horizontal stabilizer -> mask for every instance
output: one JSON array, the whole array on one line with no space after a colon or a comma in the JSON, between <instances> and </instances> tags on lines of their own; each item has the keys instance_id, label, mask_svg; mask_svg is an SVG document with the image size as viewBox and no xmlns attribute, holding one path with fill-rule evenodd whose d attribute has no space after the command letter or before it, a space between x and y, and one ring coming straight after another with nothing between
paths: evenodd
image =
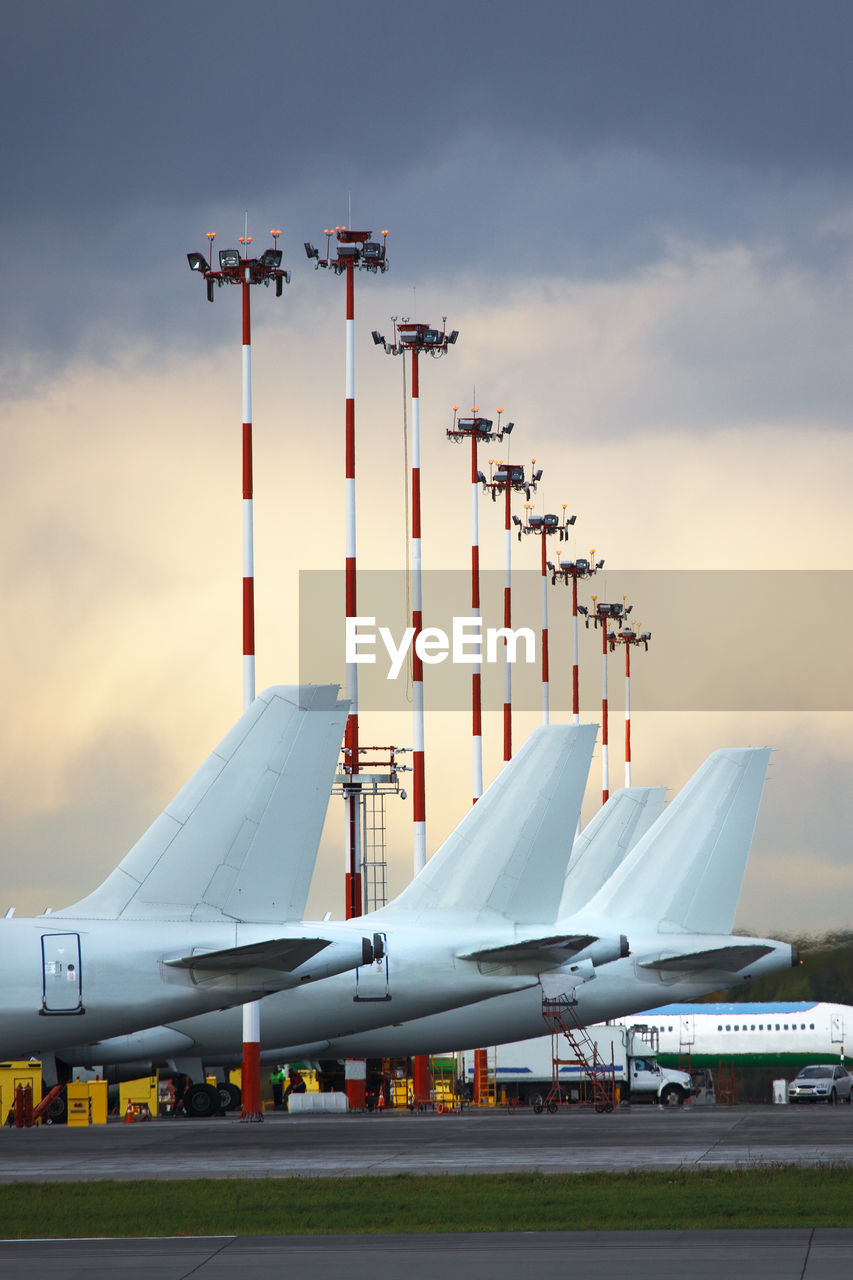
<instances>
[{"instance_id":1,"label":"horizontal stabilizer","mask_svg":"<svg viewBox=\"0 0 853 1280\"><path fill-rule=\"evenodd\" d=\"M729 934L732 929L770 755L769 749L725 748L711 754L588 904L590 917L655 921L660 933L675 932Z\"/></svg>"},{"instance_id":2,"label":"horizontal stabilizer","mask_svg":"<svg viewBox=\"0 0 853 1280\"><path fill-rule=\"evenodd\" d=\"M562 919L583 908L611 876L637 842L662 813L665 801L666 788L623 788L613 794L574 841L569 861L557 918Z\"/></svg>"},{"instance_id":3,"label":"horizontal stabilizer","mask_svg":"<svg viewBox=\"0 0 853 1280\"><path fill-rule=\"evenodd\" d=\"M107 919L279 922L302 919L328 804L349 704L338 700L338 686L276 686L259 695L199 769L106 880L88 898L54 915Z\"/></svg>"},{"instance_id":4,"label":"horizontal stabilizer","mask_svg":"<svg viewBox=\"0 0 853 1280\"><path fill-rule=\"evenodd\" d=\"M195 954L164 962L172 968L233 972L256 968L264 968L292 972L332 943L327 939L300 938L289 939L273 939L254 944Z\"/></svg>"},{"instance_id":5,"label":"horizontal stabilizer","mask_svg":"<svg viewBox=\"0 0 853 1280\"><path fill-rule=\"evenodd\" d=\"M708 970L716 971L737 972L772 952L774 947L758 944L741 944L664 957L653 960L640 962L640 968L665 972L690 972Z\"/></svg>"},{"instance_id":6,"label":"horizontal stabilizer","mask_svg":"<svg viewBox=\"0 0 853 1280\"><path fill-rule=\"evenodd\" d=\"M568 854L567 843L576 828L598 726L591 725L541 726L524 743L409 886L393 902L376 914L391 919L429 916L432 921L447 913L518 923L554 920L555 903L559 902Z\"/></svg>"},{"instance_id":7,"label":"horizontal stabilizer","mask_svg":"<svg viewBox=\"0 0 853 1280\"><path fill-rule=\"evenodd\" d=\"M509 963L533 960L558 964L588 947L598 940L596 936L586 935L557 935L550 937L534 938L498 947L481 949L473 952L460 955L461 959L492 963Z\"/></svg>"}]
</instances>

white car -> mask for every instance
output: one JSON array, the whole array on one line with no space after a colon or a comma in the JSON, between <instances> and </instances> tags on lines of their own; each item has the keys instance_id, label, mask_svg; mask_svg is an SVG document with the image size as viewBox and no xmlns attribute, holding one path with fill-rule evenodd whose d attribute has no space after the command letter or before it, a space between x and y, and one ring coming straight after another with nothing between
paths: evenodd
<instances>
[{"instance_id":1,"label":"white car","mask_svg":"<svg viewBox=\"0 0 853 1280\"><path fill-rule=\"evenodd\" d=\"M821 1064L804 1067L790 1084L788 1090L789 1103L802 1102L826 1102L831 1105L843 1101L849 1104L853 1101L853 1078L843 1066L830 1064Z\"/></svg>"}]
</instances>

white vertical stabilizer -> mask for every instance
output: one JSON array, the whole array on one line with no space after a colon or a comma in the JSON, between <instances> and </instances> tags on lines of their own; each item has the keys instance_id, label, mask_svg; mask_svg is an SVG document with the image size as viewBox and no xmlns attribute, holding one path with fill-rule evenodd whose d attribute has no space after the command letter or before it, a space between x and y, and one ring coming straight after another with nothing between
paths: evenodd
<instances>
[{"instance_id":1,"label":"white vertical stabilizer","mask_svg":"<svg viewBox=\"0 0 853 1280\"><path fill-rule=\"evenodd\" d=\"M770 748L752 749L719 749L708 758L591 901L586 909L590 915L659 921L659 932L679 931L728 934L732 928L770 756Z\"/></svg>"},{"instance_id":2,"label":"white vertical stabilizer","mask_svg":"<svg viewBox=\"0 0 853 1280\"><path fill-rule=\"evenodd\" d=\"M568 916L585 907L620 865L631 850L663 812L666 787L649 788L624 788L616 792L598 811L574 842L569 861L557 918Z\"/></svg>"},{"instance_id":3,"label":"white vertical stabilizer","mask_svg":"<svg viewBox=\"0 0 853 1280\"><path fill-rule=\"evenodd\" d=\"M349 704L338 700L338 686L275 686L260 694L198 770L104 882L82 901L55 914L81 918L176 919L285 922L302 919L326 812Z\"/></svg>"},{"instance_id":4,"label":"white vertical stabilizer","mask_svg":"<svg viewBox=\"0 0 853 1280\"><path fill-rule=\"evenodd\" d=\"M562 890L570 833L575 831L598 727L594 725L541 726L528 739L403 893L376 915L422 917L448 912L463 912L471 918L489 916L518 924L551 920Z\"/></svg>"}]
</instances>

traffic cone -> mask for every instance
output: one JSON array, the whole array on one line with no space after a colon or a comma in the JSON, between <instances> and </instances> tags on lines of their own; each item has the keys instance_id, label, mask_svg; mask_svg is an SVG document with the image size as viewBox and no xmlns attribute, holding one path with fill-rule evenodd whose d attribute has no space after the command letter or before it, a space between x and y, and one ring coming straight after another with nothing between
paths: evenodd
<instances>
[{"instance_id":1,"label":"traffic cone","mask_svg":"<svg viewBox=\"0 0 853 1280\"><path fill-rule=\"evenodd\" d=\"M128 1099L127 1107L124 1118L124 1124L136 1123L136 1117L133 1109L133 1105L130 1099Z\"/></svg>"}]
</instances>

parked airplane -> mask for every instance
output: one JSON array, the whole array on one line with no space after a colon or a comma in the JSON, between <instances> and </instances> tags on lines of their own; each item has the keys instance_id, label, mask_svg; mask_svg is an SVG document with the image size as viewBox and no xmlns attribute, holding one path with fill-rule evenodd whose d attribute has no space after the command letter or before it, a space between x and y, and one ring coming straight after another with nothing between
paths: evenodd
<instances>
[{"instance_id":1,"label":"parked airplane","mask_svg":"<svg viewBox=\"0 0 853 1280\"><path fill-rule=\"evenodd\" d=\"M35 918L7 918L0 921L0 970L5 978L0 1027L0 1056L7 1059L46 1054L81 1040L135 1030L199 1011L235 1005L284 987L298 986L365 963L375 955L372 933L339 924L281 923L294 920L292 905L307 889L322 828L349 704L337 699L337 686L275 687L260 695L114 871L95 891L73 906Z\"/></svg>"},{"instance_id":2,"label":"parked airplane","mask_svg":"<svg viewBox=\"0 0 853 1280\"><path fill-rule=\"evenodd\" d=\"M570 767L573 749L584 743L583 775L587 768L595 726L556 726L537 730L411 885L390 905L353 923L382 933L384 959L352 976L331 978L310 993L282 992L264 1001L262 1040L266 1058L400 1056L532 1037L542 1028L542 995L575 991L582 1020L594 1023L648 1006L663 986L685 999L798 962L795 947L765 939L730 935L769 756L768 750L722 750L713 754L586 905L554 922L554 902L565 898L566 831L574 830L582 786ZM240 1033L238 1016L227 1012L190 1019L135 1036L74 1048L65 1060L82 1065L152 1060L198 1076L202 1064L236 1061ZM442 1000L444 1012L416 1017L419 1007Z\"/></svg>"},{"instance_id":3,"label":"parked airplane","mask_svg":"<svg viewBox=\"0 0 853 1280\"><path fill-rule=\"evenodd\" d=\"M845 1044L853 1049L853 1007L813 1001L777 1001L765 1003L668 1004L619 1021L627 1025L644 1023L657 1029L659 1040L659 1060L666 1065L677 1065L680 1058L689 1058L692 1067L717 1067L721 1059L739 1066L791 1069L845 1058Z\"/></svg>"}]
</instances>

